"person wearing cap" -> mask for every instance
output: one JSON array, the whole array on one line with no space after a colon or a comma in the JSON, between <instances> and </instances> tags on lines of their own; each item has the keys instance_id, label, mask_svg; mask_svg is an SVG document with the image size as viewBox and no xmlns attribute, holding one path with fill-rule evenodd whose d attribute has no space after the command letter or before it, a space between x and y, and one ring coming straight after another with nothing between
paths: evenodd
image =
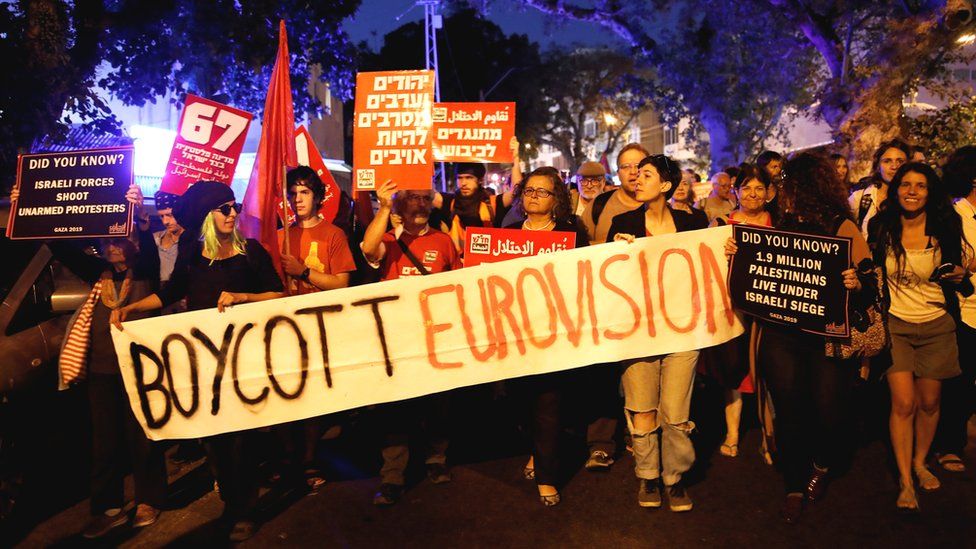
<instances>
[{"instance_id":1,"label":"person wearing cap","mask_svg":"<svg viewBox=\"0 0 976 549\"><path fill-rule=\"evenodd\" d=\"M484 189L485 165L477 163L459 163L455 165L457 193L434 193L433 206L459 253L463 250L466 227L500 227L512 203L512 191L507 191L501 194L491 195Z\"/></svg>"},{"instance_id":2,"label":"person wearing cap","mask_svg":"<svg viewBox=\"0 0 976 549\"><path fill-rule=\"evenodd\" d=\"M578 190L571 190L571 194L573 213L577 216L581 216L587 207L599 195L603 193L606 186L606 171L602 164L591 161L587 161L582 164L577 172Z\"/></svg>"},{"instance_id":3,"label":"person wearing cap","mask_svg":"<svg viewBox=\"0 0 976 549\"><path fill-rule=\"evenodd\" d=\"M295 215L295 222L288 229L289 250L284 247L284 229L278 230L278 240L282 250L281 260L290 295L302 295L349 286L350 273L357 270L345 233L338 227L320 217L319 212L325 198L326 188L317 173L308 166L300 166L288 171L286 175L288 202ZM322 418L315 417L279 426L278 432L283 436L287 452L287 474L314 490L326 482L315 460L315 446L321 435Z\"/></svg>"},{"instance_id":4,"label":"person wearing cap","mask_svg":"<svg viewBox=\"0 0 976 549\"><path fill-rule=\"evenodd\" d=\"M268 253L257 240L243 238L237 227L237 215L241 209L228 185L212 181L200 181L190 187L174 207L175 218L187 233L180 240L178 256L169 284L155 293L112 312L111 323L123 331L122 323L132 314L156 310L186 298L188 311L216 308L220 312L236 304L269 300L284 296L282 283ZM257 529L254 515L258 493L257 464L252 461L254 454L248 448L252 443L250 430L213 436L204 439L208 460L215 473L221 497L225 503L224 516L233 526L229 535L233 542L250 538Z\"/></svg>"},{"instance_id":5,"label":"person wearing cap","mask_svg":"<svg viewBox=\"0 0 976 549\"><path fill-rule=\"evenodd\" d=\"M164 286L168 284L176 262L179 246L179 240L184 231L183 227L177 222L172 210L180 196L166 192L160 191L154 194L156 211L165 230L153 232L153 237L159 254L160 264L160 285ZM179 313L185 311L185 304L181 301L163 310L161 314Z\"/></svg>"}]
</instances>

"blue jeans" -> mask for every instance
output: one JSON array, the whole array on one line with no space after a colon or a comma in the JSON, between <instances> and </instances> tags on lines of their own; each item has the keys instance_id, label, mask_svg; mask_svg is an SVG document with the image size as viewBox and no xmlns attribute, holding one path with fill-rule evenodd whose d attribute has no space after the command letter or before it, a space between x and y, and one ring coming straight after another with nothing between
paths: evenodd
<instances>
[{"instance_id":1,"label":"blue jeans","mask_svg":"<svg viewBox=\"0 0 976 549\"><path fill-rule=\"evenodd\" d=\"M625 401L625 415L630 432L635 461L635 473L638 478L652 480L663 476L664 483L669 486L677 483L694 462L695 453L690 434L694 428L694 423L689 420L691 398L698 354L697 350L623 361L622 382ZM657 425L649 431L637 431L634 426L632 413L657 412Z\"/></svg>"}]
</instances>

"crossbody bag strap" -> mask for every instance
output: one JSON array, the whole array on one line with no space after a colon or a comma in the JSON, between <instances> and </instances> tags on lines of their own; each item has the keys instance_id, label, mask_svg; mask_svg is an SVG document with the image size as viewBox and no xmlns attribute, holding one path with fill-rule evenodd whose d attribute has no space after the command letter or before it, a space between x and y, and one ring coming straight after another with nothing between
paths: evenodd
<instances>
[{"instance_id":1,"label":"crossbody bag strap","mask_svg":"<svg viewBox=\"0 0 976 549\"><path fill-rule=\"evenodd\" d=\"M429 275L430 273L428 269L423 265L407 246L400 238L397 238L396 241L398 245L404 254L413 264L420 272L423 275Z\"/></svg>"}]
</instances>

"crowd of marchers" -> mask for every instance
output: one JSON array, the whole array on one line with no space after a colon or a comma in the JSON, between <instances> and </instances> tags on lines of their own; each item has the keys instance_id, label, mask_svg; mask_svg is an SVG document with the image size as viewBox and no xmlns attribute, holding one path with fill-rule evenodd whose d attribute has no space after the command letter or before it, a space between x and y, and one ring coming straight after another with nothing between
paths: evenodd
<instances>
[{"instance_id":1,"label":"crowd of marchers","mask_svg":"<svg viewBox=\"0 0 976 549\"><path fill-rule=\"evenodd\" d=\"M786 158L772 151L710 175L711 193L697 200L692 190L700 176L665 155L650 155L640 144L628 144L617 153L615 178L602 163L586 162L565 182L556 168L542 166L523 175L517 152L510 183L497 190L486 186L483 164L455 164L454 193L398 189L395 181L383 182L374 193L379 206L343 195L335 222L325 221L319 213L327 189L313 170L302 166L287 172L287 196L295 221L279 231L283 280L263 245L242 235L237 222L241 207L229 186L203 180L179 197L157 192L154 206L164 228L154 233L138 186L126 195L136 211L132 238L104 239L97 255L85 254L64 243L52 243L60 259L94 285L68 331L60 368L87 385L92 423L91 520L82 535L94 539L128 523L143 528L156 522L168 493L163 446L146 438L128 403L109 327L154 314L171 314L332 290L355 284L462 269L465 229L487 227L575 233L578 248L731 224L747 224L810 234L850 237L852 263L837 276L849 291L851 312L884 324L885 343L880 353L832 352L831 338L744 316L745 334L717 347L632 359L507 381L505 389L519 405L529 453L521 474L537 486L540 503L551 507L560 503L560 458L568 454L561 437L569 408L585 410L586 470L608 470L625 450L633 455L637 505L689 512L694 502L682 478L696 461L691 400L696 376L707 376L724 388L726 435L718 451L729 459L738 457L744 393L754 393L765 461L783 473L782 519L795 524L806 505L823 497L847 443L840 433L852 416L851 391L860 379L886 383L890 390L889 430L899 489L894 506L906 512L919 512L918 491L938 491L945 476L965 471L966 423L974 412L976 367L976 350L976 297L972 296L976 258L976 147L962 147L941 166L932 166L910 145L896 139L877 148L870 176L852 185L845 156L801 152ZM374 407L383 459L374 505L393 506L402 497L411 444L407 433L423 433L424 461L430 483L450 483L449 420L458 410L449 392ZM239 541L254 535L260 473L251 445L255 434L246 430L180 443L176 456L204 451L216 481L230 538ZM311 490L325 483L315 448L331 418L327 416L273 427L282 449L274 474ZM125 513L123 481L130 461L135 488L135 513ZM737 251L732 238L725 246L730 259ZM863 315L869 307L880 307L881 316Z\"/></svg>"}]
</instances>

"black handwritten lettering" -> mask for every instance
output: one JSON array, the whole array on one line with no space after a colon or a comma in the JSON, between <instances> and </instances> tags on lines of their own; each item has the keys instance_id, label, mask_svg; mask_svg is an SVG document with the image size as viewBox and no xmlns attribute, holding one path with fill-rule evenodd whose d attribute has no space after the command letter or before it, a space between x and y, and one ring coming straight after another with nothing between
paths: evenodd
<instances>
[{"instance_id":1,"label":"black handwritten lettering","mask_svg":"<svg viewBox=\"0 0 976 549\"><path fill-rule=\"evenodd\" d=\"M264 387L259 395L255 398L251 398L244 394L240 386L238 374L238 366L239 352L242 340L246 333L255 326L253 323L247 323L241 329L236 338L231 361L231 369L234 389L241 401L251 405L257 404L266 399L270 391L268 387Z\"/></svg>"},{"instance_id":2,"label":"black handwritten lettering","mask_svg":"<svg viewBox=\"0 0 976 549\"><path fill-rule=\"evenodd\" d=\"M221 388L222 379L225 371L227 358L233 337L234 325L230 323L225 330L220 349L218 350L211 340L203 332L196 328L191 328L191 335L197 339L218 359L212 386L212 392L211 415L217 415L220 406Z\"/></svg>"},{"instance_id":3,"label":"black handwritten lettering","mask_svg":"<svg viewBox=\"0 0 976 549\"><path fill-rule=\"evenodd\" d=\"M384 296L381 297L362 300L351 303L352 306L356 307L369 305L373 315L384 356L386 372L390 378L393 374L393 367L390 358L381 316L379 310L379 304L386 302L399 300L401 296Z\"/></svg>"},{"instance_id":4,"label":"black handwritten lettering","mask_svg":"<svg viewBox=\"0 0 976 549\"><path fill-rule=\"evenodd\" d=\"M329 358L328 344L324 321L324 314L331 312L339 312L343 310L343 305L325 305L327 306L305 308L294 311L296 315L315 314L319 331L324 373L327 387L332 388L332 381Z\"/></svg>"},{"instance_id":5,"label":"black handwritten lettering","mask_svg":"<svg viewBox=\"0 0 976 549\"><path fill-rule=\"evenodd\" d=\"M167 424L171 416L172 410L169 393L163 385L164 379L163 364L159 358L153 351L146 347L135 343L130 343L130 353L133 364L133 368L140 404L148 429L157 429ZM147 394L154 391L158 392L163 395L165 405L164 410L160 417L154 417ZM151 383L145 384L143 357L147 358L157 366L157 376Z\"/></svg>"},{"instance_id":6,"label":"black handwritten lettering","mask_svg":"<svg viewBox=\"0 0 976 549\"><path fill-rule=\"evenodd\" d=\"M190 417L196 410L199 404L198 366L195 348L187 338L180 334L171 334L164 339L161 346L162 359L173 405L183 417ZM174 341L180 342L186 349L190 374L190 384L192 389L191 398L191 404L189 408L184 408L177 393L173 380L169 346Z\"/></svg>"},{"instance_id":7,"label":"black handwritten lettering","mask_svg":"<svg viewBox=\"0 0 976 549\"><path fill-rule=\"evenodd\" d=\"M265 333L264 337L266 369L268 377L276 393L286 400L292 400L300 396L306 383L309 359L307 343L296 322L290 318L281 315L270 318L265 326ZM301 356L301 365L300 380L297 389L292 393L286 392L279 384L273 372L272 357L272 338L275 327L281 323L289 325L296 335Z\"/></svg>"}]
</instances>

